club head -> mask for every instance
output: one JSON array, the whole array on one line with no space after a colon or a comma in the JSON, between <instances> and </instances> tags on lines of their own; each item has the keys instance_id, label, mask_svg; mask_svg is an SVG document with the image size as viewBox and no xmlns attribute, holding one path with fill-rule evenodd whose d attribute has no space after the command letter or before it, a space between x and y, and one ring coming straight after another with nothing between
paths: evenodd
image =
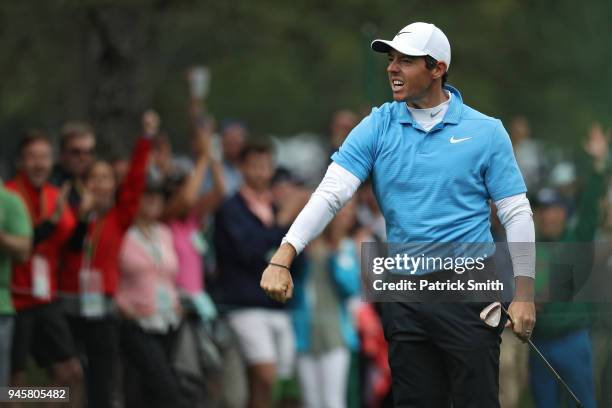
<instances>
[{"instance_id":1,"label":"club head","mask_svg":"<svg viewBox=\"0 0 612 408\"><path fill-rule=\"evenodd\" d=\"M483 309L480 313L480 318L487 326L495 328L499 326L501 320L502 314L502 308L500 302L494 302L489 305Z\"/></svg>"}]
</instances>

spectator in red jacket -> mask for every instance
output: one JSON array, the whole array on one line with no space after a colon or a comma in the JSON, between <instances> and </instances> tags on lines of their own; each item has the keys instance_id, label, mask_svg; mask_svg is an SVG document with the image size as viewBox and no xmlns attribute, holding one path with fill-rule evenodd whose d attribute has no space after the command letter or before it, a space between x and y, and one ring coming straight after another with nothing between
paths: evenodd
<instances>
[{"instance_id":1,"label":"spectator in red jacket","mask_svg":"<svg viewBox=\"0 0 612 408\"><path fill-rule=\"evenodd\" d=\"M119 277L117 260L123 237L137 214L146 179L146 171L151 145L151 137L157 133L159 126L159 117L154 111L148 111L143 116L143 136L137 141L126 177L118 190L112 165L105 161L96 161L85 176L80 205L78 226L65 249L63 257L63 270L59 285L63 296L63 303L73 335L80 349L84 351L88 407L112 407L114 381L116 377L119 352L118 323L110 312Z\"/></svg>"},{"instance_id":2,"label":"spectator in red jacket","mask_svg":"<svg viewBox=\"0 0 612 408\"><path fill-rule=\"evenodd\" d=\"M14 386L25 386L25 368L28 355L32 354L39 365L49 368L54 385L69 386L71 403L78 407L81 392L82 370L68 325L56 300L56 285L58 273L58 257L61 248L71 234L75 224L72 214L66 207L69 186L65 185L61 191L51 185L47 182L53 163L51 142L44 133L37 131L27 135L20 144L17 176L6 184L7 188L17 193L24 201L34 227L33 253L25 262L14 265L12 280L13 303L17 312L15 323L12 352L12 382Z\"/></svg>"}]
</instances>

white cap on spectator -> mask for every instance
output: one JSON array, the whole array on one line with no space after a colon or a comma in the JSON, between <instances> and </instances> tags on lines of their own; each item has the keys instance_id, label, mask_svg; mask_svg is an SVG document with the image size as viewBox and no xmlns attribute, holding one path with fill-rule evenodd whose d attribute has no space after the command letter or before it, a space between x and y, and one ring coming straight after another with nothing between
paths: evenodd
<instances>
[{"instance_id":1,"label":"white cap on spectator","mask_svg":"<svg viewBox=\"0 0 612 408\"><path fill-rule=\"evenodd\" d=\"M423 56L428 55L440 62L445 62L448 70L451 60L451 51L450 44L445 34L438 28L432 24L420 22L415 22L401 29L392 40L375 39L371 44L371 48L376 52L387 53L390 49L394 49L405 55L414 56Z\"/></svg>"}]
</instances>

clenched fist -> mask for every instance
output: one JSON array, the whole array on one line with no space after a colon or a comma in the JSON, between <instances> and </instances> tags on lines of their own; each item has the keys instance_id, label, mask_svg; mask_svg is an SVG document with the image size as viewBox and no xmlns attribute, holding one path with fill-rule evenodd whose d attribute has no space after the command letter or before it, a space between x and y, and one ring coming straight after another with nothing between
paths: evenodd
<instances>
[{"instance_id":1,"label":"clenched fist","mask_svg":"<svg viewBox=\"0 0 612 408\"><path fill-rule=\"evenodd\" d=\"M526 342L531 336L535 323L536 319L535 306L533 302L523 302L519 301L517 302L512 302L508 310L509 319L508 324L512 329L514 333L521 341Z\"/></svg>"},{"instance_id":2,"label":"clenched fist","mask_svg":"<svg viewBox=\"0 0 612 408\"><path fill-rule=\"evenodd\" d=\"M515 298L509 307L507 312L509 316L508 326L512 327L514 333L522 342L527 342L531 336L536 320L536 311L534 301L535 280L532 277L518 276L515 279Z\"/></svg>"},{"instance_id":3,"label":"clenched fist","mask_svg":"<svg viewBox=\"0 0 612 408\"><path fill-rule=\"evenodd\" d=\"M284 303L292 297L294 288L291 276L289 270L283 267L273 265L269 265L263 272L260 284L261 287L271 299Z\"/></svg>"}]
</instances>

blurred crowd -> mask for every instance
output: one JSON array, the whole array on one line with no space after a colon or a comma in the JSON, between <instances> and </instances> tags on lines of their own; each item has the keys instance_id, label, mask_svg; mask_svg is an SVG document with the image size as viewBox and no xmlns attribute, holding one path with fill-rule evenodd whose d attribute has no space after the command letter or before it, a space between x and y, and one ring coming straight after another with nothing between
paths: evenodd
<instances>
[{"instance_id":1,"label":"blurred crowd","mask_svg":"<svg viewBox=\"0 0 612 408\"><path fill-rule=\"evenodd\" d=\"M71 406L108 407L268 407L272 406L339 407L390 407L391 382L385 341L376 304L365 303L360 296L360 244L365 241L385 242L385 226L370 184L365 182L354 197L298 259L291 271L296 287L292 301L285 306L268 299L258 285L269 258L312 193L312 185L289 166L277 166L273 145L250 134L246 124L238 120L215 121L205 109L202 98L191 98L189 112L188 153L177 155L156 111L143 113L140 133L130 157L103 158L96 150L96 132L88 123L68 122L59 131L59 154L54 157L55 141L40 129L26 132L15 156L16 174L0 188L0 386L54 385L70 387ZM528 185L539 242L602 242L594 255L594 267L612 273L612 189L606 176L610 160L608 136L599 124L592 124L578 153L566 156L560 149L547 147L531 134L528 120L517 116L508 125L517 160ZM612 384L612 314L581 303L539 304L534 340L587 406L612 406L612 395L605 385ZM502 407L522 407L529 392L538 407L559 407L563 394L545 368L510 332L503 334L500 381ZM337 149L361 117L347 109L333 114L325 149L329 154ZM503 229L492 215L492 231L497 240L504 241ZM538 279L548 279L556 271L538 272Z\"/></svg>"}]
</instances>

